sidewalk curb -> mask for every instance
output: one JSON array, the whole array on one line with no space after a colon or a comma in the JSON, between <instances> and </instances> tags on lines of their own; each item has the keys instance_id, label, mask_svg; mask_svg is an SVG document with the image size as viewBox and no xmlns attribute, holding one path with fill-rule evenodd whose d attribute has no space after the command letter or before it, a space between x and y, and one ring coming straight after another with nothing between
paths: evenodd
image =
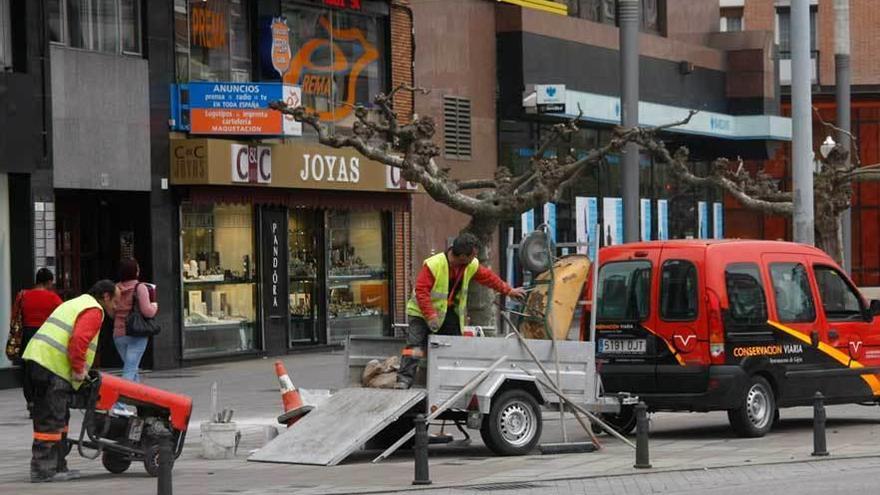
<instances>
[{"instance_id":1,"label":"sidewalk curb","mask_svg":"<svg viewBox=\"0 0 880 495\"><path fill-rule=\"evenodd\" d=\"M742 463L690 468L655 468L648 470L635 470L625 473L612 473L550 478L496 481L491 482L479 483L445 485L434 480L434 484L427 487L410 486L406 488L392 489L372 489L360 491L330 491L322 492L328 495L363 495L393 493L427 492L435 490L444 490L457 489L461 490L478 489L485 486L511 484L519 484L527 482L537 484L564 481L584 480L602 478L620 478L641 475L684 472L698 472L736 468L746 468L756 466L766 466L796 464L845 460L880 458L880 454L872 454L870 455L851 455L819 457L811 457L786 461L775 461Z\"/></svg>"}]
</instances>

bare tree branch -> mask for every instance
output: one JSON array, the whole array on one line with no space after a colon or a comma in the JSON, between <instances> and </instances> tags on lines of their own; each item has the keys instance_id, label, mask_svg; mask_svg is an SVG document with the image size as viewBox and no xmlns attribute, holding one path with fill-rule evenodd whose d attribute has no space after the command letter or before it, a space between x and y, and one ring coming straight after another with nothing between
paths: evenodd
<instances>
[{"instance_id":1,"label":"bare tree branch","mask_svg":"<svg viewBox=\"0 0 880 495\"><path fill-rule=\"evenodd\" d=\"M857 137L852 133L824 120L819 111L818 107L813 106L814 113L821 124L837 132L843 133L850 138L851 150L845 150L849 155L851 162L856 167L860 167L860 156Z\"/></svg>"}]
</instances>

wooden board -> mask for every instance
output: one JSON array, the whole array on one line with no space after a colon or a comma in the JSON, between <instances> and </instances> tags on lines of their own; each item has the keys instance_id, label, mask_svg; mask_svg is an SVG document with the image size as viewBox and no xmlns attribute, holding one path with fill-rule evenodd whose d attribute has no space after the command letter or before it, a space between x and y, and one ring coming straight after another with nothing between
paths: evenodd
<instances>
[{"instance_id":1,"label":"wooden board","mask_svg":"<svg viewBox=\"0 0 880 495\"><path fill-rule=\"evenodd\" d=\"M425 396L425 389L395 390L360 388L347 388L339 391L331 396L291 427L248 458L249 461L297 464L336 465L387 426L419 403Z\"/></svg>"},{"instance_id":2,"label":"wooden board","mask_svg":"<svg viewBox=\"0 0 880 495\"><path fill-rule=\"evenodd\" d=\"M590 266L590 261L586 255L570 255L559 259L555 262L552 271L554 282L552 304L548 305L547 299L549 283L537 283L551 280L551 271L544 272L535 278L535 287L530 293L526 304L525 313L536 318L536 320L524 319L520 326L520 330L525 338L536 339L550 339L541 320L545 312L548 324L557 340L563 340L567 338L576 306L582 294Z\"/></svg>"}]
</instances>

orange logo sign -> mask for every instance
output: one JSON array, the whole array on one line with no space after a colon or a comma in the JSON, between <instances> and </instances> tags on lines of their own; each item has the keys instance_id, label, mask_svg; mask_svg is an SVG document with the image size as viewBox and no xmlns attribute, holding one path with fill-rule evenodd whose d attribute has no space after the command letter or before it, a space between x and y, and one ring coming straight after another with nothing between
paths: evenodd
<instances>
[{"instance_id":1,"label":"orange logo sign","mask_svg":"<svg viewBox=\"0 0 880 495\"><path fill-rule=\"evenodd\" d=\"M282 18L273 18L271 25L272 45L271 58L273 67L282 78L289 69L292 57L289 39L289 29L286 19Z\"/></svg>"},{"instance_id":2,"label":"orange logo sign","mask_svg":"<svg viewBox=\"0 0 880 495\"><path fill-rule=\"evenodd\" d=\"M218 9L214 9L206 3L200 4L192 4L190 13L191 19L191 41L192 45L210 49L220 48L226 46L227 42L227 25L225 13Z\"/></svg>"},{"instance_id":3,"label":"orange logo sign","mask_svg":"<svg viewBox=\"0 0 880 495\"><path fill-rule=\"evenodd\" d=\"M301 86L304 95L316 95L329 98L335 81L345 81L344 87L334 88L340 93L331 104L330 110L317 112L321 120L337 122L347 117L352 113L355 102L358 79L365 69L379 58L379 53L375 46L368 41L363 31L357 28L333 28L327 16L322 16L319 20L320 25L329 35L330 39L316 38L306 41L293 58L290 69L283 77L283 82ZM328 65L318 65L312 58L321 49L328 49L332 51L332 62ZM349 60L342 47L348 45L352 46L352 52L356 59Z\"/></svg>"}]
</instances>

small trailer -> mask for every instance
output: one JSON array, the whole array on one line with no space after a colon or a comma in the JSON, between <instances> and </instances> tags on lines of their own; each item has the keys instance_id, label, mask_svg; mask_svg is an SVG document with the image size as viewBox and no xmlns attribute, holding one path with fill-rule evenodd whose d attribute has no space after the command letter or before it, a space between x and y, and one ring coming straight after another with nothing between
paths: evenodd
<instances>
[{"instance_id":1,"label":"small trailer","mask_svg":"<svg viewBox=\"0 0 880 495\"><path fill-rule=\"evenodd\" d=\"M335 465L360 448L387 448L410 431L416 415L442 411L435 419L450 421L460 428L478 430L486 446L499 455L522 455L532 451L542 434L542 414L544 410L559 410L559 395L547 385L551 382L569 401L592 413L616 413L620 407L617 397L599 397L593 342L555 341L555 356L552 340L527 339L521 342L512 334L507 338L430 335L427 362L413 388L408 390L361 388L363 369L369 361L398 355L406 342L402 339L379 337L351 337L347 345L346 388L336 392L285 432L250 457L249 461L303 464ZM548 371L550 381L525 348L524 342ZM467 387L473 387L468 393L459 393ZM474 380L482 374L487 375L481 380Z\"/></svg>"}]
</instances>

